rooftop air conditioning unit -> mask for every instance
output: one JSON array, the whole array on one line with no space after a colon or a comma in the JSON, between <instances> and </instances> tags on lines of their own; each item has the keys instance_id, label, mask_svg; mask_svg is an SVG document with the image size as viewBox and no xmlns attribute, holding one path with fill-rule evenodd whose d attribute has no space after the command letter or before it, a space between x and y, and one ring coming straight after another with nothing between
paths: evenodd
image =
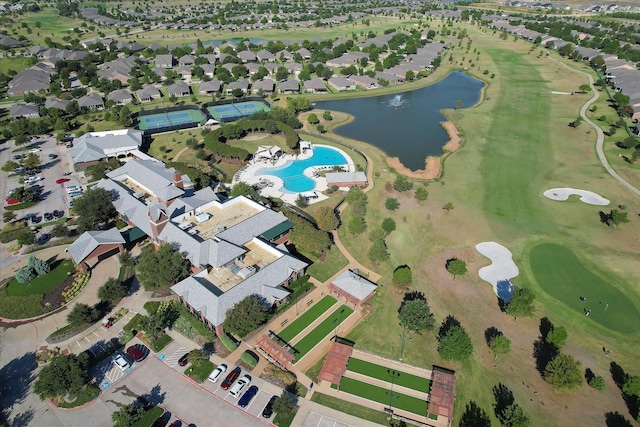
<instances>
[{"instance_id":1,"label":"rooftop air conditioning unit","mask_svg":"<svg viewBox=\"0 0 640 427\"><path fill-rule=\"evenodd\" d=\"M242 279L246 279L249 277L253 276L256 272L256 266L252 265L244 268L237 273Z\"/></svg>"}]
</instances>

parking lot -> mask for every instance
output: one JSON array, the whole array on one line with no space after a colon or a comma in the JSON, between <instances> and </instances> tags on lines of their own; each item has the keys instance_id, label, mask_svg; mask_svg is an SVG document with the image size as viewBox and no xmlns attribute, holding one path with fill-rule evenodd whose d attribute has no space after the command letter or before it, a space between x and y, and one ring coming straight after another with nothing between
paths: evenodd
<instances>
[{"instance_id":1,"label":"parking lot","mask_svg":"<svg viewBox=\"0 0 640 427\"><path fill-rule=\"evenodd\" d=\"M71 156L64 144L57 144L54 137L41 136L27 145L37 147L38 151L34 153L39 156L41 163L41 170L35 176L43 178L33 184L42 186L41 193L44 199L32 207L15 212L20 217L26 216L40 218L39 223L45 222L44 214L59 210L68 213L69 198L65 188L66 186L82 184L73 172ZM5 199L16 188L24 186L18 182L22 175L12 175L2 172L6 178L5 183L1 188ZM6 147L0 152L0 163L3 164L21 154L27 155L29 150L15 152L16 147L11 143L6 143ZM57 179L66 178L70 180L63 184L56 184ZM42 230L42 234L51 230ZM7 204L3 198L3 206ZM65 176L65 172L70 174ZM28 175L24 175L25 180Z\"/></svg>"},{"instance_id":2,"label":"parking lot","mask_svg":"<svg viewBox=\"0 0 640 427\"><path fill-rule=\"evenodd\" d=\"M206 381L200 385L184 377L183 372L189 366L172 368L166 361L177 364L178 354L184 354L186 350L173 343L167 347L164 357L152 355L129 371L123 372L114 366L107 370L105 376L115 379L104 391L99 399L112 411L118 410L119 406L142 398L150 403L160 405L172 414L172 418L181 420L184 426L190 425L201 426L257 426L272 425L259 415L272 395L262 390L263 380L255 379L251 382L261 389L244 411L236 405L239 398L234 398L226 391L221 389L222 378L216 384ZM231 365L227 372L235 368ZM117 369L120 373L116 373L112 370Z\"/></svg>"}]
</instances>

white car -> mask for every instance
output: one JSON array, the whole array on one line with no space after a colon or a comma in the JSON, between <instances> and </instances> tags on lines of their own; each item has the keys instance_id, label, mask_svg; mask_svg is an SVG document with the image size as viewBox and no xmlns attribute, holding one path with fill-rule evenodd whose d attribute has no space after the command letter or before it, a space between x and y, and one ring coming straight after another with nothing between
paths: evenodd
<instances>
[{"instance_id":1,"label":"white car","mask_svg":"<svg viewBox=\"0 0 640 427\"><path fill-rule=\"evenodd\" d=\"M251 377L248 375L244 375L241 379L236 382L230 390L230 394L234 397L238 397L241 393L243 389L249 385L251 381Z\"/></svg>"},{"instance_id":2,"label":"white car","mask_svg":"<svg viewBox=\"0 0 640 427\"><path fill-rule=\"evenodd\" d=\"M66 187L66 188L67 193L77 192L81 192L82 190L83 189L79 186L75 185L71 186Z\"/></svg>"},{"instance_id":3,"label":"white car","mask_svg":"<svg viewBox=\"0 0 640 427\"><path fill-rule=\"evenodd\" d=\"M123 372L125 372L130 369L130 365L126 360L121 354L117 354L113 359L113 363Z\"/></svg>"},{"instance_id":4,"label":"white car","mask_svg":"<svg viewBox=\"0 0 640 427\"><path fill-rule=\"evenodd\" d=\"M31 176L24 179L24 184L28 185L31 184L35 183L43 179L39 176Z\"/></svg>"},{"instance_id":5,"label":"white car","mask_svg":"<svg viewBox=\"0 0 640 427\"><path fill-rule=\"evenodd\" d=\"M226 372L227 368L226 364L221 364L215 369L213 371L208 377L208 380L214 383L216 383L221 376Z\"/></svg>"},{"instance_id":6,"label":"white car","mask_svg":"<svg viewBox=\"0 0 640 427\"><path fill-rule=\"evenodd\" d=\"M41 151L41 149L39 148L34 148L29 150L28 149L27 153L37 153Z\"/></svg>"}]
</instances>

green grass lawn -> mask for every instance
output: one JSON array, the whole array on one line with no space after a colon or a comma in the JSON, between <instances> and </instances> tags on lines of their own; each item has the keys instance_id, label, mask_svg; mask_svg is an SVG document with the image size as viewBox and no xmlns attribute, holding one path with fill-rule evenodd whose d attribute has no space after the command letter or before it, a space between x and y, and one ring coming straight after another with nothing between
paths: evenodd
<instances>
[{"instance_id":1,"label":"green grass lawn","mask_svg":"<svg viewBox=\"0 0 640 427\"><path fill-rule=\"evenodd\" d=\"M311 398L312 401L324 406L352 415L356 417L383 425L388 425L387 415L384 412L378 411L328 395L317 392L314 392Z\"/></svg>"},{"instance_id":2,"label":"green grass lawn","mask_svg":"<svg viewBox=\"0 0 640 427\"><path fill-rule=\"evenodd\" d=\"M348 261L336 246L333 244L326 254L325 259L321 261L310 254L304 253L308 258L313 260L313 263L307 268L307 273L316 279L321 282L325 282L348 264Z\"/></svg>"},{"instance_id":3,"label":"green grass lawn","mask_svg":"<svg viewBox=\"0 0 640 427\"><path fill-rule=\"evenodd\" d=\"M201 384L209 375L213 371L214 367L213 363L208 360L205 360L197 364L193 364L185 370L185 374L187 375L195 381Z\"/></svg>"},{"instance_id":4,"label":"green grass lawn","mask_svg":"<svg viewBox=\"0 0 640 427\"><path fill-rule=\"evenodd\" d=\"M343 377L340 384L340 391L355 395L370 400L387 405L391 404L392 407L404 410L425 417L427 412L428 403L424 400L415 397L400 393L394 390L392 395L389 389L370 384L347 377Z\"/></svg>"},{"instance_id":5,"label":"green grass lawn","mask_svg":"<svg viewBox=\"0 0 640 427\"><path fill-rule=\"evenodd\" d=\"M327 295L305 312L282 331L278 335L285 340L290 341L303 330L330 308L337 303L336 299L328 295Z\"/></svg>"},{"instance_id":6,"label":"green grass lawn","mask_svg":"<svg viewBox=\"0 0 640 427\"><path fill-rule=\"evenodd\" d=\"M351 357L348 362L347 369L354 372L384 381L390 382L391 378L388 371L388 368L383 366ZM429 392L430 382L427 378L418 376L404 372L396 371L400 375L395 378L395 384L422 392L427 393Z\"/></svg>"},{"instance_id":7,"label":"green grass lawn","mask_svg":"<svg viewBox=\"0 0 640 427\"><path fill-rule=\"evenodd\" d=\"M349 315L353 313L354 310L344 305L337 309L327 318L298 342L294 344L295 348L299 351L295 358L294 363L296 362L305 355L323 339L341 324Z\"/></svg>"},{"instance_id":8,"label":"green grass lawn","mask_svg":"<svg viewBox=\"0 0 640 427\"><path fill-rule=\"evenodd\" d=\"M148 427L158 418L164 413L164 409L158 406L155 406L144 413L144 414L137 422L133 424L133 427Z\"/></svg>"},{"instance_id":9,"label":"green grass lawn","mask_svg":"<svg viewBox=\"0 0 640 427\"><path fill-rule=\"evenodd\" d=\"M48 273L37 277L30 282L26 283L19 283L15 277L9 282L7 291L9 296L23 296L39 294L43 294L55 288L68 278L69 274L73 271L73 261L66 259L68 260L58 261L54 268Z\"/></svg>"},{"instance_id":10,"label":"green grass lawn","mask_svg":"<svg viewBox=\"0 0 640 427\"><path fill-rule=\"evenodd\" d=\"M584 310L591 310L589 319L613 330L624 333L637 331L637 326L640 322L640 315L637 308L633 304L621 291L599 275L594 273L585 267L572 251L561 245L550 243L543 243L533 247L530 252L529 257L533 274L540 287L547 293L563 302L571 309L581 314L585 314ZM581 301L579 297L585 297L586 301Z\"/></svg>"}]
</instances>

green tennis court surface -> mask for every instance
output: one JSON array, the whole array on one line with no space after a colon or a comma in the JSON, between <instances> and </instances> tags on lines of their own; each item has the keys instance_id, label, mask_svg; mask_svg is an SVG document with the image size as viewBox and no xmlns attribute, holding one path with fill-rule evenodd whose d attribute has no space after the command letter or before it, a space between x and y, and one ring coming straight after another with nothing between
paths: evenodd
<instances>
[{"instance_id":1,"label":"green tennis court surface","mask_svg":"<svg viewBox=\"0 0 640 427\"><path fill-rule=\"evenodd\" d=\"M227 121L249 116L260 111L268 111L271 109L267 104L256 101L242 101L236 103L220 105L211 105L206 108L211 117L218 121Z\"/></svg>"},{"instance_id":2,"label":"green tennis court surface","mask_svg":"<svg viewBox=\"0 0 640 427\"><path fill-rule=\"evenodd\" d=\"M391 403L391 407L400 409L425 417L427 413L428 404L425 400L394 391L391 395L390 388L385 388L370 384L347 377L343 377L340 383L340 391L348 393L386 405ZM336 387L334 384L332 388Z\"/></svg>"},{"instance_id":3,"label":"green tennis court surface","mask_svg":"<svg viewBox=\"0 0 640 427\"><path fill-rule=\"evenodd\" d=\"M347 370L384 381L390 382L391 378L389 374L389 368L381 365L358 359L352 357L350 358L347 366ZM430 382L427 378L399 371L395 368L396 376L394 380L395 384L425 393L429 393Z\"/></svg>"},{"instance_id":4,"label":"green tennis court surface","mask_svg":"<svg viewBox=\"0 0 640 427\"><path fill-rule=\"evenodd\" d=\"M353 310L347 306L343 305L337 309L327 318L300 340L293 346L300 352L295 355L294 363L296 362L310 351L314 347L328 335L336 329L349 315L353 313Z\"/></svg>"},{"instance_id":5,"label":"green tennis court surface","mask_svg":"<svg viewBox=\"0 0 640 427\"><path fill-rule=\"evenodd\" d=\"M328 295L327 295L315 304L278 334L282 338L287 341L290 341L318 318L330 308L337 303L336 299Z\"/></svg>"},{"instance_id":6,"label":"green tennis court surface","mask_svg":"<svg viewBox=\"0 0 640 427\"><path fill-rule=\"evenodd\" d=\"M201 111L194 109L185 109L187 110L171 111L167 112L159 110L155 113L148 114L137 117L137 127L141 130L148 130L178 126L186 124L204 124L206 119Z\"/></svg>"}]
</instances>

